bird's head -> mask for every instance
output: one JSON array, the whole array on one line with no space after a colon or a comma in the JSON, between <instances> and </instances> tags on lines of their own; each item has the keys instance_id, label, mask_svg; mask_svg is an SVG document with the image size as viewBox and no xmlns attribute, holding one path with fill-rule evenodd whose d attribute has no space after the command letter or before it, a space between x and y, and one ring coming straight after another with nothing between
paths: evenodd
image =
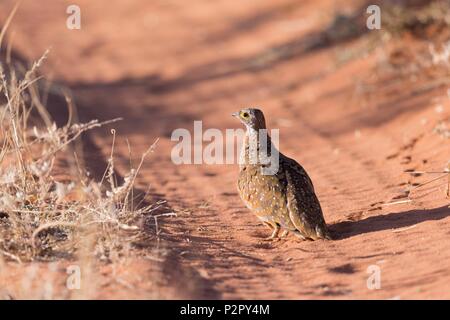
<instances>
[{"instance_id":1,"label":"bird's head","mask_svg":"<svg viewBox=\"0 0 450 320\"><path fill-rule=\"evenodd\" d=\"M258 109L254 108L246 108L234 113L231 115L237 118L245 125L247 129L251 129L255 130L266 129L265 119L262 111Z\"/></svg>"}]
</instances>

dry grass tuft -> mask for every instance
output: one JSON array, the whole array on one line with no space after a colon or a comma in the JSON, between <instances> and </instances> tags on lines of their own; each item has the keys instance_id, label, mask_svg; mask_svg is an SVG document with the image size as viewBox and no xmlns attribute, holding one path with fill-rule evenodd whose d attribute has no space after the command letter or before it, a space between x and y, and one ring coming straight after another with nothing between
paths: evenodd
<instances>
[{"instance_id":1,"label":"dry grass tuft","mask_svg":"<svg viewBox=\"0 0 450 320\"><path fill-rule=\"evenodd\" d=\"M406 2L402 5L386 5L383 9L383 28L393 35L399 35L405 32L410 32L416 36L428 38L428 33L439 31L446 29L450 26L450 4L448 1L436 0L431 1L423 1L423 4L418 6L412 6Z\"/></svg>"},{"instance_id":2,"label":"dry grass tuft","mask_svg":"<svg viewBox=\"0 0 450 320\"><path fill-rule=\"evenodd\" d=\"M144 154L138 167L131 170L124 178L123 184L117 185L112 152L103 180L98 182L91 179L84 168L80 167L76 154L68 152L70 144L87 131L114 122L120 119L103 122L96 120L79 124L68 124L62 127L57 127L39 100L37 83L41 79L35 73L45 59L46 54L33 65L30 70L21 75L10 65L0 64L0 155L0 255L4 259L20 262L26 261L72 257L82 244L81 240L94 236L91 254L103 260L113 260L119 258L131 249L133 242L145 237L141 227L141 218L154 209L152 205L146 205L136 209L132 192L135 179L146 156L154 150L155 144ZM76 173L62 180L54 174L58 157L71 158L67 163L78 164L71 171Z\"/></svg>"},{"instance_id":3,"label":"dry grass tuft","mask_svg":"<svg viewBox=\"0 0 450 320\"><path fill-rule=\"evenodd\" d=\"M28 69L13 60L11 44L7 44L6 50L0 51L0 299L16 299L91 298L97 295L98 276L97 261L113 262L113 267L127 261L131 253L147 246L150 240L159 236L158 217L173 213L154 214L163 204L146 204L144 195L137 200L134 189L135 181L146 157L154 150L157 141L143 154L137 167L131 168L120 180L115 174L114 157L115 130L111 130L113 138L111 154L102 181L95 181L83 166L85 159L77 157L83 150L73 145L84 132L116 122L119 118L103 122L95 120L85 123L72 123L74 111L71 98L66 94L69 117L67 125L57 126L47 110L44 101L51 87L48 83L41 85L42 79L37 72L47 57L47 52ZM67 287L61 291L61 279L67 277L66 265L73 262L82 269L83 284L79 290L72 291ZM0 50L8 27L18 6L17 4L0 32ZM15 270L22 274L21 285L14 282L8 274L8 270ZM146 226L152 225L154 220L155 232L147 233ZM34 261L56 261L46 264L26 263Z\"/></svg>"}]
</instances>

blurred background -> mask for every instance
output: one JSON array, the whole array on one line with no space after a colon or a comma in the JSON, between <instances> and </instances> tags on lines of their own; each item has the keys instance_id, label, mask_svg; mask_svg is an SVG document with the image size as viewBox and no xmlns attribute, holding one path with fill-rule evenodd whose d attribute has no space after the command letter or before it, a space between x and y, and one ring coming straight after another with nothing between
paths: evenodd
<instances>
[{"instance_id":1,"label":"blurred background","mask_svg":"<svg viewBox=\"0 0 450 320\"><path fill-rule=\"evenodd\" d=\"M149 189L152 200L164 199L179 215L167 229L172 249L182 252L188 247L196 253L180 257L180 263L194 270L192 278L199 283L187 291L188 297L274 298L325 297L440 297L450 280L444 261L450 262L447 240L450 229L444 179L410 193L411 186L418 186L431 178L426 174L407 174L418 170L443 172L449 162L450 112L450 5L448 1L268 0L257 1L159 0L79 0L75 2L62 0L23 0L5 35L2 60L10 47L12 59L29 65L47 50L51 52L39 71L48 79L46 104L54 117L64 123L68 116L63 93L71 92L80 120L123 118L115 127L118 134L115 151L117 170L126 172L130 156L135 162L156 138L160 138L157 151L138 179L140 192ZM281 152L301 162L311 175L328 221L339 236L339 243L330 250L322 244L304 244L288 243L281 248L275 245L253 244L261 227L241 204L235 189L237 167L224 165L176 166L171 162L171 133L178 128L193 129L193 120L202 120L205 128L239 128L231 113L249 105L264 109L269 128L279 128ZM101 177L111 150L111 133L105 128L88 133L84 138L87 164L93 173ZM366 266L382 259L389 262L383 277L388 285L381 291L367 291L365 279ZM368 7L374 3L381 7L381 30L367 29ZM77 4L81 10L81 29L67 29L67 6ZM1 0L0 5L0 25L4 24L17 1ZM287 262L293 258L296 263L308 263L308 268L297 269ZM411 232L393 233L393 229L411 228L421 225ZM230 267L238 277L229 276ZM404 201L413 198L413 205ZM399 201L400 205L385 205Z\"/></svg>"}]
</instances>

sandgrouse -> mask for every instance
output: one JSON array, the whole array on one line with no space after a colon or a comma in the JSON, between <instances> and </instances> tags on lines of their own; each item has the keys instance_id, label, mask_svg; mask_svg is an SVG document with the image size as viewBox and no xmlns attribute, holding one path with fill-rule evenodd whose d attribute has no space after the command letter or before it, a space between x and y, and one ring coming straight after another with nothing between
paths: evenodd
<instances>
[{"instance_id":1,"label":"sandgrouse","mask_svg":"<svg viewBox=\"0 0 450 320\"><path fill-rule=\"evenodd\" d=\"M312 182L304 168L295 161L281 154L273 145L267 132L264 115L260 109L247 108L232 114L245 125L246 131L240 159L240 169L238 181L238 189L240 196L248 208L256 214L258 218L272 230L272 235L266 239L273 239L277 237L281 228L283 231L282 238L291 232L303 240L331 239L325 222L320 204L316 196ZM266 158L274 152L278 152L278 171L268 174L261 170L269 164L256 161L252 161L252 151L256 149L258 155L261 150L266 150ZM266 142L261 144L261 140Z\"/></svg>"}]
</instances>

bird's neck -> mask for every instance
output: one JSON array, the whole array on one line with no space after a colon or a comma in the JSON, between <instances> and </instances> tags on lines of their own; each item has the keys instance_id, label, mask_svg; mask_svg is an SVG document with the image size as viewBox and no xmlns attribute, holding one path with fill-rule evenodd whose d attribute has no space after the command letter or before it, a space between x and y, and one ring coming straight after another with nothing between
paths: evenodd
<instances>
[{"instance_id":1,"label":"bird's neck","mask_svg":"<svg viewBox=\"0 0 450 320\"><path fill-rule=\"evenodd\" d=\"M261 151L264 147L267 151L266 155L270 156L271 150L274 146L272 146L271 139L267 133L267 129L261 129L247 128L246 135L245 135L240 157L240 163L241 167L252 164L253 165L259 165L261 157Z\"/></svg>"}]
</instances>

